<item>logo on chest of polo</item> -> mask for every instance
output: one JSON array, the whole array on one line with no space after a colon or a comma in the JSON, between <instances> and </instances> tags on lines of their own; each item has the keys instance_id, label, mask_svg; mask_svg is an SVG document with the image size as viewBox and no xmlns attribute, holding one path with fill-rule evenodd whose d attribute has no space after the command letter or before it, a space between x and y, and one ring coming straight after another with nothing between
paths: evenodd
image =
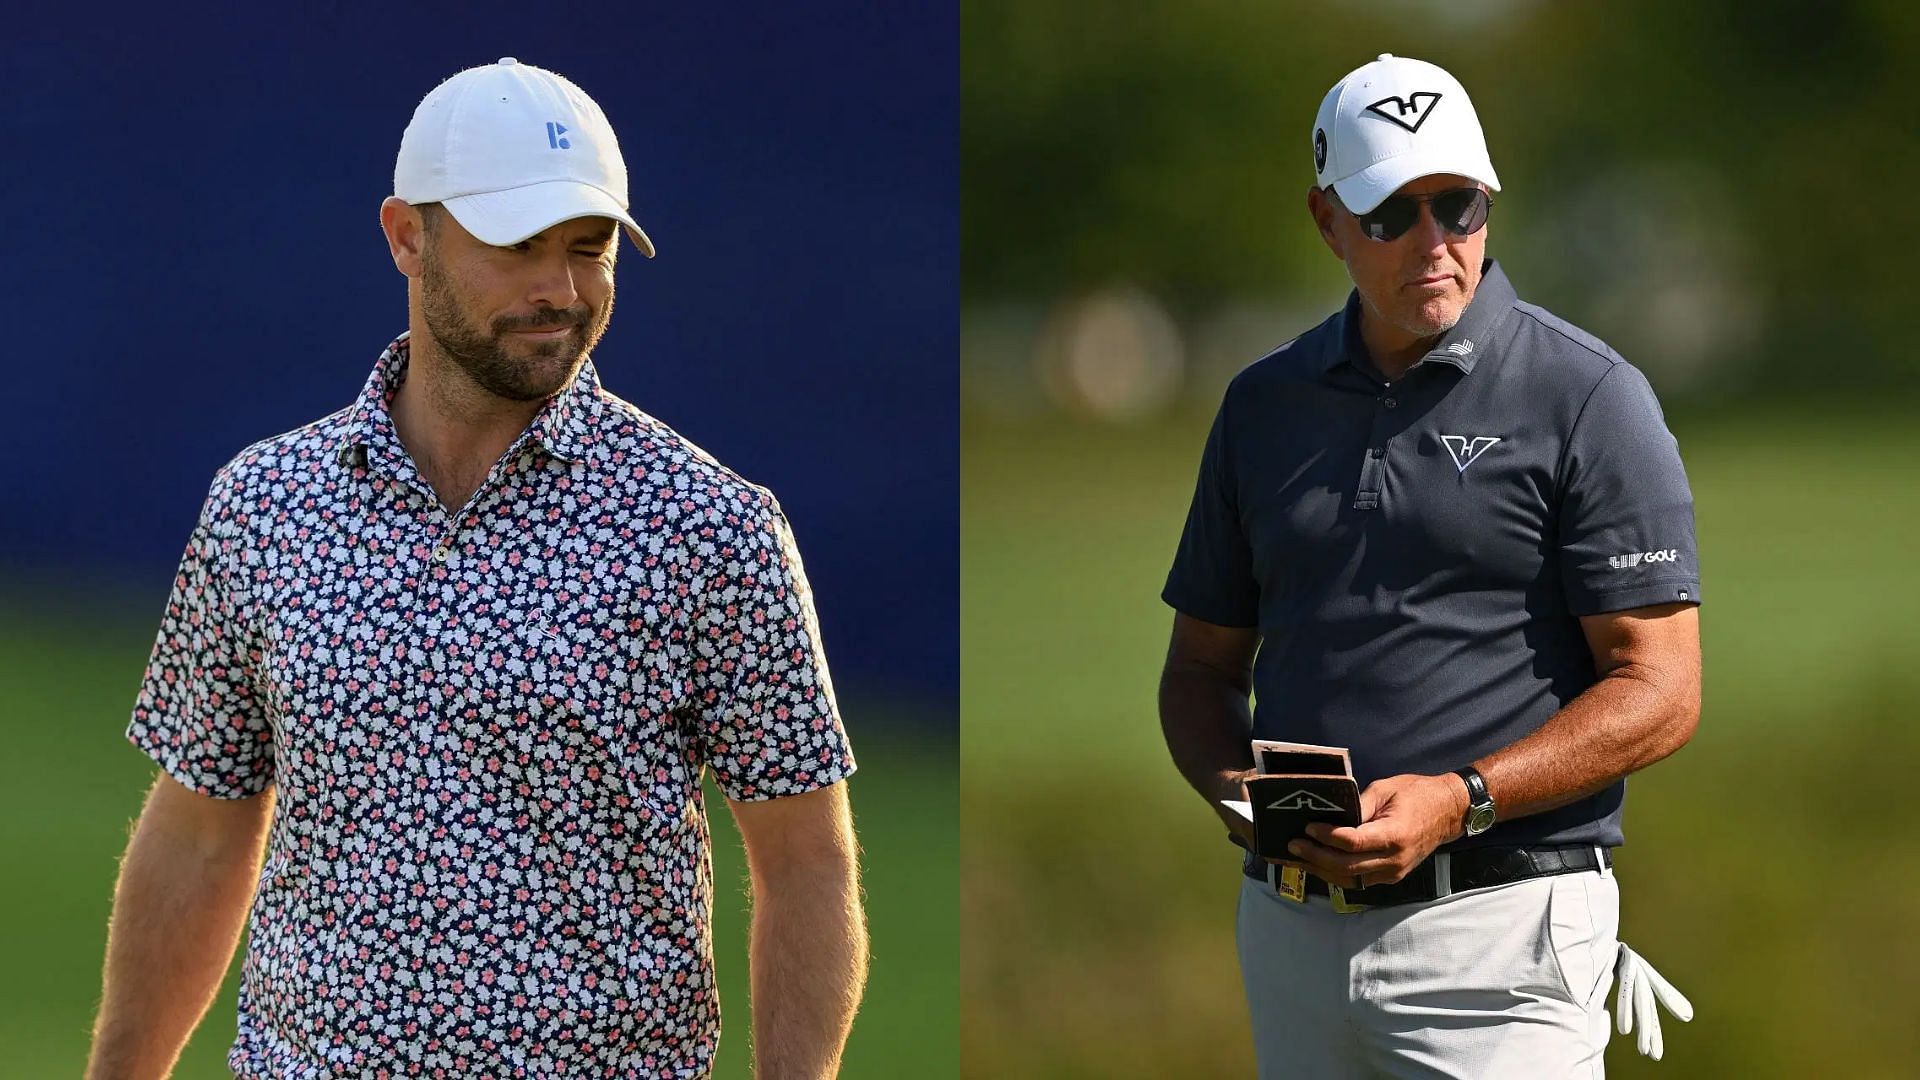
<instances>
[{"instance_id":1,"label":"logo on chest of polo","mask_svg":"<svg viewBox=\"0 0 1920 1080\"><path fill-rule=\"evenodd\" d=\"M1502 441L1502 437L1480 435L1476 436L1442 434L1438 436L1455 463L1459 473L1463 473L1490 448Z\"/></svg>"}]
</instances>

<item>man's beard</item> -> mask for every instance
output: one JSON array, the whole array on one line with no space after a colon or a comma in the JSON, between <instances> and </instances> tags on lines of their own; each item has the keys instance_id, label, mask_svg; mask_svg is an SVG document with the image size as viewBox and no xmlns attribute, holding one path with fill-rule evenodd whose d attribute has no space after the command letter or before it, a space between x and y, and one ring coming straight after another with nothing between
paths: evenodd
<instances>
[{"instance_id":1,"label":"man's beard","mask_svg":"<svg viewBox=\"0 0 1920 1080\"><path fill-rule=\"evenodd\" d=\"M610 321L613 304L611 289L604 307L596 312L583 303L564 310L545 307L527 316L497 319L485 330L470 322L457 287L446 275L430 244L423 256L421 279L423 319L437 346L481 389L500 398L524 402L550 398L573 380L585 358L604 333ZM511 331L565 327L573 328L565 337L551 341L521 344L522 358L509 355L506 342Z\"/></svg>"}]
</instances>

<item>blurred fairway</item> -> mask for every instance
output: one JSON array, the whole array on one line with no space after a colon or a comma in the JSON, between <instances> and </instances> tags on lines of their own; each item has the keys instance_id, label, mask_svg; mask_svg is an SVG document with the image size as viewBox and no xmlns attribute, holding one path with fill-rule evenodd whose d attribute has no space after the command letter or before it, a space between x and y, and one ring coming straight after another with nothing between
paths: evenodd
<instances>
[{"instance_id":1,"label":"blurred fairway","mask_svg":"<svg viewBox=\"0 0 1920 1080\"><path fill-rule=\"evenodd\" d=\"M121 618L86 625L26 619L10 600L0 621L0 729L9 737L9 766L0 799L9 871L0 911L5 976L0 979L0 1077L78 1077L83 1069L99 989L111 895L120 855L156 768L121 737L151 642L152 626ZM956 775L952 742L931 734L936 725L886 722L913 719L897 708L881 719L854 703L843 702L860 767L849 788L862 845L874 961L866 1001L855 1023L842 1074L848 1078L956 1076L959 1047L955 972L958 966ZM725 1021L717 1078L748 1078L745 864L724 803L710 785L707 797L716 840L714 939ZM234 1031L238 954L228 979L174 1072L179 1080L229 1076L224 1059Z\"/></svg>"},{"instance_id":2,"label":"blurred fairway","mask_svg":"<svg viewBox=\"0 0 1920 1080\"><path fill-rule=\"evenodd\" d=\"M1920 439L1910 416L1802 413L1778 406L1761 415L1673 418L1695 492L1704 579L1705 707L1699 734L1684 751L1631 781L1622 864L1623 936L1694 1000L1699 1017L1690 1025L1666 1019L1666 1060L1654 1066L1615 1037L1607 1060L1623 1077L1914 1076L1920 1060L1920 939L1920 810L1910 778L1920 757L1920 623L1914 612L1920 508L1911 474ZM1172 613L1157 600L1190 495L1208 417L1192 415L1145 428L963 425L962 647L963 1001L969 1077L1251 1077L1252 1059L1231 936L1240 859L1165 757L1153 701Z\"/></svg>"}]
</instances>

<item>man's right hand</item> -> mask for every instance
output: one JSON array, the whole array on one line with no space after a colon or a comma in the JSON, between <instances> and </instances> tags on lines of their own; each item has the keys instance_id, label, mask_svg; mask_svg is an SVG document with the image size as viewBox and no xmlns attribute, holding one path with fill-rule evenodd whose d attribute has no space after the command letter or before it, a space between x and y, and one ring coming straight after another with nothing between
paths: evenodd
<instances>
[{"instance_id":1,"label":"man's right hand","mask_svg":"<svg viewBox=\"0 0 1920 1080\"><path fill-rule=\"evenodd\" d=\"M1230 771L1220 775L1213 797L1209 800L1211 807L1244 848L1250 851L1256 850L1254 827L1252 822L1224 805L1224 801L1232 800L1245 802L1248 798L1244 783L1247 779L1257 774L1256 769Z\"/></svg>"},{"instance_id":2,"label":"man's right hand","mask_svg":"<svg viewBox=\"0 0 1920 1080\"><path fill-rule=\"evenodd\" d=\"M1220 778L1220 794L1210 803L1228 828L1231 836L1248 852L1258 852L1253 822L1221 804L1221 800L1250 801L1245 786L1246 780L1258 774L1257 768L1223 773ZM1266 863L1285 867L1294 867L1311 872L1315 872L1307 864L1297 859L1267 858Z\"/></svg>"}]
</instances>

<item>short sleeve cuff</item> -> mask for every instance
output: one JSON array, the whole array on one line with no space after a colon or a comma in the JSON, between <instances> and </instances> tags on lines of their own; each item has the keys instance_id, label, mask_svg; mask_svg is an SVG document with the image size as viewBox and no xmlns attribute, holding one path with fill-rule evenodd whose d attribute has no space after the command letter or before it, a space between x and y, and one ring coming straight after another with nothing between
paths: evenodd
<instances>
[{"instance_id":1,"label":"short sleeve cuff","mask_svg":"<svg viewBox=\"0 0 1920 1080\"><path fill-rule=\"evenodd\" d=\"M711 769L716 784L728 799L737 802L756 802L803 794L821 789L848 778L856 771L857 765L849 749L843 748L829 760L814 768L806 770L784 770L745 777L735 777Z\"/></svg>"},{"instance_id":2,"label":"short sleeve cuff","mask_svg":"<svg viewBox=\"0 0 1920 1080\"><path fill-rule=\"evenodd\" d=\"M1240 628L1256 628L1258 624L1257 605L1225 603L1216 597L1203 597L1198 591L1187 588L1179 581L1170 579L1160 595L1163 602L1176 611L1202 621L1221 626Z\"/></svg>"},{"instance_id":3,"label":"short sleeve cuff","mask_svg":"<svg viewBox=\"0 0 1920 1080\"><path fill-rule=\"evenodd\" d=\"M1675 579L1661 582L1639 583L1629 586L1605 590L1570 590L1569 611L1576 616L1586 616L1673 603L1701 604L1702 598L1698 580Z\"/></svg>"},{"instance_id":4,"label":"short sleeve cuff","mask_svg":"<svg viewBox=\"0 0 1920 1080\"><path fill-rule=\"evenodd\" d=\"M230 761L196 762L189 760L178 747L170 743L160 729L134 721L125 732L126 740L146 755L175 781L192 791L211 798L234 800L256 797L271 786L273 776L271 767L239 765ZM209 781L209 774L218 778Z\"/></svg>"}]
</instances>

